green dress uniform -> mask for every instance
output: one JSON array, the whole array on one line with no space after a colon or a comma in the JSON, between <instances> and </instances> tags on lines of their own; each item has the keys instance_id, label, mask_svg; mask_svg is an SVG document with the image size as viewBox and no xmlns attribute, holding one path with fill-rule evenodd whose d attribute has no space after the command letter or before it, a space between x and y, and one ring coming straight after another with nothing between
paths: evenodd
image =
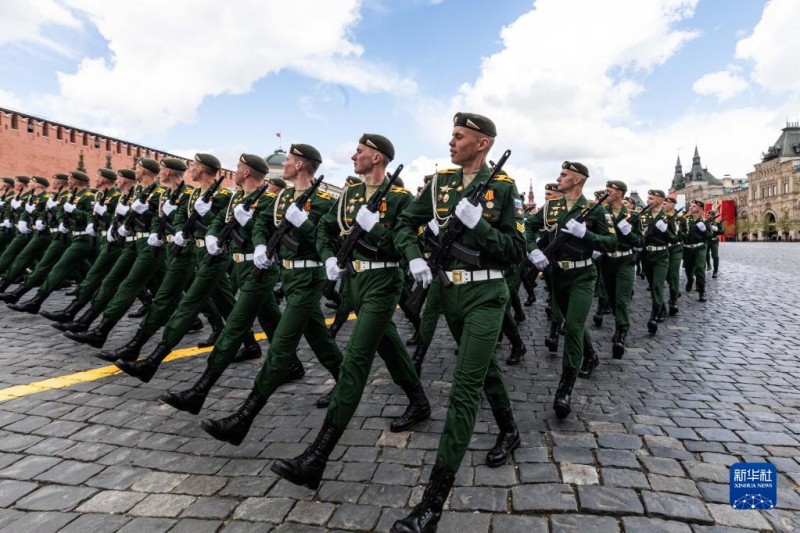
<instances>
[{"instance_id":1,"label":"green dress uniform","mask_svg":"<svg viewBox=\"0 0 800 533\"><path fill-rule=\"evenodd\" d=\"M696 218L689 216L684 217L683 224L683 230L685 237L683 256L685 274L687 279L686 290L687 293L691 292L693 286L696 282L696 287L699 294L700 301L705 301L705 273L707 246L707 242L710 231L709 224L704 222L701 216ZM701 222L706 226L702 231L697 225Z\"/></svg>"},{"instance_id":2,"label":"green dress uniform","mask_svg":"<svg viewBox=\"0 0 800 533\"><path fill-rule=\"evenodd\" d=\"M708 270L713 265L712 278L716 278L718 274L719 264L719 236L724 235L724 222L719 222L712 218L705 224L708 226L709 234L707 244L706 265Z\"/></svg>"},{"instance_id":3,"label":"green dress uniform","mask_svg":"<svg viewBox=\"0 0 800 533\"><path fill-rule=\"evenodd\" d=\"M0 198L0 222L4 223L7 219L9 224L11 224L10 219L10 202L15 199L16 195L13 188L9 188ZM12 240L13 236L11 229L4 226L0 226L0 256L8 243Z\"/></svg>"},{"instance_id":4,"label":"green dress uniform","mask_svg":"<svg viewBox=\"0 0 800 533\"><path fill-rule=\"evenodd\" d=\"M545 340L545 344L548 348L550 352L557 352L560 333L563 321L563 317L559 308L555 301L555 294L553 290L553 265L548 265L542 273L548 294L547 317L550 324L550 330L548 336ZM526 232L528 244L528 248L532 249L530 241L538 236L537 248L544 249L548 246L552 228L548 221L548 217L543 217L544 224L543 231L534 231L530 228L535 218L541 214L550 212L550 204L551 200L546 200L543 206L534 214L528 214L525 219ZM530 268L535 268L532 264Z\"/></svg>"},{"instance_id":5,"label":"green dress uniform","mask_svg":"<svg viewBox=\"0 0 800 533\"><path fill-rule=\"evenodd\" d=\"M13 237L7 245L0 257L0 274L5 276L6 272L20 253L28 243L29 235L20 233L17 228L17 224L25 210L25 206L33 192L31 191L26 191L9 201L8 215L7 219L14 226L9 229ZM13 206L18 203L17 207Z\"/></svg>"},{"instance_id":6,"label":"green dress uniform","mask_svg":"<svg viewBox=\"0 0 800 533\"><path fill-rule=\"evenodd\" d=\"M674 228L670 227L668 219L662 209L655 213L651 210L647 210L641 217L642 228L644 233L643 268L647 281L651 288L651 316L648 322L648 329L651 334L655 334L658 328L657 323L663 321L665 312L664 296L663 291L665 282L669 268L669 246L677 242L678 238ZM662 232L655 225L662 220L667 226L666 230Z\"/></svg>"},{"instance_id":7,"label":"green dress uniform","mask_svg":"<svg viewBox=\"0 0 800 533\"><path fill-rule=\"evenodd\" d=\"M682 221L682 214L673 215L667 217L667 221L670 226L670 231L677 236L676 242L668 246L669 256L669 263L666 281L669 291L669 315L675 315L678 311L677 304L677 300L680 295L680 269L683 256L683 237L681 229Z\"/></svg>"},{"instance_id":8,"label":"green dress uniform","mask_svg":"<svg viewBox=\"0 0 800 533\"><path fill-rule=\"evenodd\" d=\"M42 231L36 230L34 225L36 220L41 219L46 211L46 203L54 194L43 191L37 195L29 197L29 201L25 205L24 209L20 216L20 220L27 223L29 231L27 244L22 250L6 272L5 277L11 280L17 280L27 268L31 267L42 258L51 243L51 232L46 228Z\"/></svg>"}]
</instances>

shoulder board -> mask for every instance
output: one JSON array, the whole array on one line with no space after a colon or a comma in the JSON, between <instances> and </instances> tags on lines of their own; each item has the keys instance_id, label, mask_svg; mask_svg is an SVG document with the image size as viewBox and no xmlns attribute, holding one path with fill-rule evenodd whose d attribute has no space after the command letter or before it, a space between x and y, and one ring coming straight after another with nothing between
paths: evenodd
<instances>
[{"instance_id":1,"label":"shoulder board","mask_svg":"<svg viewBox=\"0 0 800 533\"><path fill-rule=\"evenodd\" d=\"M232 194L231 191L226 188L222 188L218 189L216 194L219 194L228 195Z\"/></svg>"},{"instance_id":2,"label":"shoulder board","mask_svg":"<svg viewBox=\"0 0 800 533\"><path fill-rule=\"evenodd\" d=\"M188 188L188 187L184 189L183 194L187 195L191 195L192 194L194 190L193 188Z\"/></svg>"},{"instance_id":3,"label":"shoulder board","mask_svg":"<svg viewBox=\"0 0 800 533\"><path fill-rule=\"evenodd\" d=\"M113 198L121 195L122 194L118 191L114 191L111 196Z\"/></svg>"},{"instance_id":4,"label":"shoulder board","mask_svg":"<svg viewBox=\"0 0 800 533\"><path fill-rule=\"evenodd\" d=\"M499 174L495 179L494 181L510 183L514 183L514 179L505 174Z\"/></svg>"},{"instance_id":5,"label":"shoulder board","mask_svg":"<svg viewBox=\"0 0 800 533\"><path fill-rule=\"evenodd\" d=\"M317 190L316 195L326 200L332 199L333 197L332 195L326 192L322 191L318 191Z\"/></svg>"},{"instance_id":6,"label":"shoulder board","mask_svg":"<svg viewBox=\"0 0 800 533\"><path fill-rule=\"evenodd\" d=\"M457 172L458 170L458 168L451 168L447 169L439 170L436 172L439 174L453 174Z\"/></svg>"},{"instance_id":7,"label":"shoulder board","mask_svg":"<svg viewBox=\"0 0 800 533\"><path fill-rule=\"evenodd\" d=\"M166 192L166 189L164 187L158 186L160 187L156 187L153 191L153 193L161 193Z\"/></svg>"},{"instance_id":8,"label":"shoulder board","mask_svg":"<svg viewBox=\"0 0 800 533\"><path fill-rule=\"evenodd\" d=\"M263 195L266 197L273 198L277 198L277 194L273 192L267 192Z\"/></svg>"},{"instance_id":9,"label":"shoulder board","mask_svg":"<svg viewBox=\"0 0 800 533\"><path fill-rule=\"evenodd\" d=\"M84 192L83 196L92 197L94 197L96 193L97 192L95 192L91 190L88 190Z\"/></svg>"},{"instance_id":10,"label":"shoulder board","mask_svg":"<svg viewBox=\"0 0 800 533\"><path fill-rule=\"evenodd\" d=\"M392 186L390 190L390 192L402 194L411 194L409 193L411 192L404 188L396 186Z\"/></svg>"}]
</instances>

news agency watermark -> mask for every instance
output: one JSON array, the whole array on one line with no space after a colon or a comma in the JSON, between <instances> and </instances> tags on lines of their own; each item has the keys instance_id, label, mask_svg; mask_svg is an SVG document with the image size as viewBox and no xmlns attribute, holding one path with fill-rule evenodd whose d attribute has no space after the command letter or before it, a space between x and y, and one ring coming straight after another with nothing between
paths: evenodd
<instances>
[{"instance_id":1,"label":"news agency watermark","mask_svg":"<svg viewBox=\"0 0 800 533\"><path fill-rule=\"evenodd\" d=\"M730 503L733 508L739 510L768 510L777 506L777 471L775 466L769 463L736 463L731 466L729 474L730 492Z\"/></svg>"}]
</instances>

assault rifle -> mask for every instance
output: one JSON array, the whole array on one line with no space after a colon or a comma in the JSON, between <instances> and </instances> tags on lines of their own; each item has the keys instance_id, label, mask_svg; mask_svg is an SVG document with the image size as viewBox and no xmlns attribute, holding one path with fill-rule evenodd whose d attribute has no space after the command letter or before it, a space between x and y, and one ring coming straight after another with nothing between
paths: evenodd
<instances>
[{"instance_id":1,"label":"assault rifle","mask_svg":"<svg viewBox=\"0 0 800 533\"><path fill-rule=\"evenodd\" d=\"M556 264L558 258L569 239L575 237L561 230L554 240L542 251L551 264ZM597 202L590 206L585 207L578 216L574 220L579 223L584 222L586 218L599 208L610 194L609 192L605 192L598 198Z\"/></svg>"},{"instance_id":2,"label":"assault rifle","mask_svg":"<svg viewBox=\"0 0 800 533\"><path fill-rule=\"evenodd\" d=\"M432 274L439 277L442 286L447 287L452 283L447 277L444 269L453 258L474 266L480 266L480 253L461 246L458 241L467 228L460 219L453 216L438 243L434 243L433 251L427 261ZM498 161L492 168L491 173L486 181L477 185L466 198L474 206L478 206L491 184L500 173L504 165L511 154L511 150L506 150ZM430 287L423 287L421 283L418 283L407 300L406 305L411 315L418 319ZM459 252L467 252L465 255ZM426 228L426 232L430 231Z\"/></svg>"},{"instance_id":3,"label":"assault rifle","mask_svg":"<svg viewBox=\"0 0 800 533\"><path fill-rule=\"evenodd\" d=\"M217 235L218 244L221 249L225 248L230 240L234 237L236 228L239 224L234 215L231 218ZM249 211L254 203L259 200L266 190L268 186L268 182L256 189L256 190L252 196L241 204L244 209ZM213 260L215 256L207 252L204 258L205 264L210 264Z\"/></svg>"},{"instance_id":4,"label":"assault rifle","mask_svg":"<svg viewBox=\"0 0 800 533\"><path fill-rule=\"evenodd\" d=\"M93 211L92 224L95 234L91 238L92 246L95 246L97 242L97 234L101 231L100 228L101 216ZM107 189L104 193L99 203L102 206L106 205L109 191Z\"/></svg>"},{"instance_id":5,"label":"assault rifle","mask_svg":"<svg viewBox=\"0 0 800 533\"><path fill-rule=\"evenodd\" d=\"M292 251L296 253L299 249L299 243L290 237L288 233L294 226L284 217L271 236L266 246L266 254L268 258L274 261L278 261L278 253L281 246L285 245ZM294 205L302 209L305 203L310 200L324 178L324 174L320 176L312 182L311 186L300 194L294 201ZM254 266L252 274L256 282L260 282L263 275L264 270Z\"/></svg>"},{"instance_id":6,"label":"assault rifle","mask_svg":"<svg viewBox=\"0 0 800 533\"><path fill-rule=\"evenodd\" d=\"M159 223L156 234L158 239L163 242L164 241L169 221L169 217L163 212L163 205L160 214ZM173 205L177 205L181 194L185 187L185 181L182 180L175 190L172 192L167 201ZM151 253L156 254L160 247L156 246L151 246Z\"/></svg>"},{"instance_id":7,"label":"assault rifle","mask_svg":"<svg viewBox=\"0 0 800 533\"><path fill-rule=\"evenodd\" d=\"M193 211L182 227L181 232L187 243L194 239L194 233L197 226L200 222L202 217L192 205ZM206 191L201 198L206 203L211 202L225 177L221 175ZM174 254L178 252L181 247L173 243L172 252Z\"/></svg>"},{"instance_id":8,"label":"assault rifle","mask_svg":"<svg viewBox=\"0 0 800 533\"><path fill-rule=\"evenodd\" d=\"M70 227L72 217L71 213L68 213L64 208L64 216L62 222L63 225L69 229ZM78 191L78 187L74 187L71 192L70 196L64 204L63 203L62 209L67 205L65 204L70 204L74 201ZM58 233L60 234L56 238L64 242L67 242L69 238L69 233Z\"/></svg>"}]
</instances>

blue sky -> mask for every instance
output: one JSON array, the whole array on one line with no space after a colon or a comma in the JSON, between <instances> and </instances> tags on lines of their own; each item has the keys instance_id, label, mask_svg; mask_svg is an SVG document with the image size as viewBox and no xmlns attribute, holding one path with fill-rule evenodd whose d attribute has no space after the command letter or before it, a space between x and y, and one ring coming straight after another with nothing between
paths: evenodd
<instances>
[{"instance_id":1,"label":"blue sky","mask_svg":"<svg viewBox=\"0 0 800 533\"><path fill-rule=\"evenodd\" d=\"M562 159L583 160L593 173L589 188L602 188L605 179L624 179L633 189L668 188L677 155L688 169L695 143L711 173L743 179L788 120L800 118L800 64L795 26L800 19L800 2L785 0L509 0L494 2L443 0L270 0L235 0L225 3L197 0L110 2L99 0L5 0L0 8L0 105L190 156L196 151L211 151L231 167L241 151L267 154L277 147L279 130L285 146L294 141L317 145L325 160L322 170L332 183L341 183L351 170L348 159L363 131L384 133L392 139L410 189L435 168L448 166L447 149L453 111L466 110L488 114L498 125L497 149L512 148L508 169L525 191L532 182L538 198L544 184L557 174Z\"/></svg>"}]
</instances>

